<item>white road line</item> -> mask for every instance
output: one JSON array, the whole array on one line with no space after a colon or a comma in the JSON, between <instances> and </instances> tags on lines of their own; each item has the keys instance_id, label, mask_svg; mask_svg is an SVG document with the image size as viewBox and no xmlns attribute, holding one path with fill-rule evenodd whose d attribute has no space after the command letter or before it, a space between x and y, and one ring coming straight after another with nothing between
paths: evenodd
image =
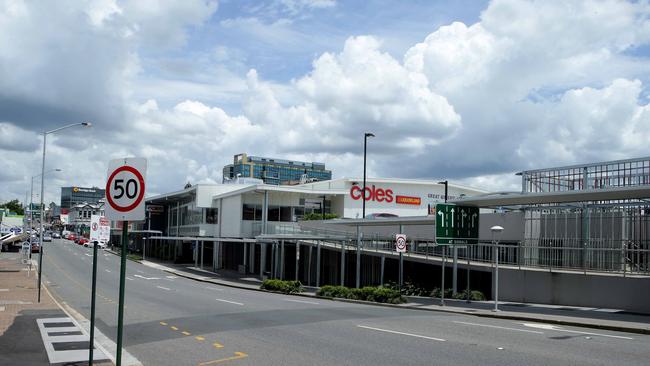
<instances>
[{"instance_id":1,"label":"white road line","mask_svg":"<svg viewBox=\"0 0 650 366\"><path fill-rule=\"evenodd\" d=\"M357 325L357 327L372 330L389 333L402 335L432 340L443 342L447 341L444 339L432 337L425 336L421 335L402 332L372 327L360 325Z\"/></svg>"},{"instance_id":2,"label":"white road line","mask_svg":"<svg viewBox=\"0 0 650 366\"><path fill-rule=\"evenodd\" d=\"M544 334L544 332L538 331L527 330L514 328L505 327L492 325L483 324L466 322L458 321L453 321L453 323L469 325L474 326L486 327L499 329L515 331L531 333L540 334Z\"/></svg>"},{"instance_id":3,"label":"white road line","mask_svg":"<svg viewBox=\"0 0 650 366\"><path fill-rule=\"evenodd\" d=\"M89 257L93 257L93 255L85 253L85 255Z\"/></svg>"},{"instance_id":4,"label":"white road line","mask_svg":"<svg viewBox=\"0 0 650 366\"><path fill-rule=\"evenodd\" d=\"M139 275L138 276L137 274L133 276L136 277L147 280L158 280L161 278L155 277L147 277Z\"/></svg>"},{"instance_id":5,"label":"white road line","mask_svg":"<svg viewBox=\"0 0 650 366\"><path fill-rule=\"evenodd\" d=\"M203 288L208 289L216 291L223 291L223 289L214 287L210 287L208 286Z\"/></svg>"},{"instance_id":6,"label":"white road line","mask_svg":"<svg viewBox=\"0 0 650 366\"><path fill-rule=\"evenodd\" d=\"M133 281L134 279L127 277L125 278L128 280Z\"/></svg>"},{"instance_id":7,"label":"white road line","mask_svg":"<svg viewBox=\"0 0 650 366\"><path fill-rule=\"evenodd\" d=\"M169 291L172 289L164 287L162 286L156 286L157 288Z\"/></svg>"},{"instance_id":8,"label":"white road line","mask_svg":"<svg viewBox=\"0 0 650 366\"><path fill-rule=\"evenodd\" d=\"M242 306L245 304L241 303L232 301L221 299L216 299L216 301L217 301L233 304Z\"/></svg>"},{"instance_id":9,"label":"white road line","mask_svg":"<svg viewBox=\"0 0 650 366\"><path fill-rule=\"evenodd\" d=\"M284 299L284 301L294 302L298 303L311 304L316 305L320 304L318 302L306 301L300 300L288 299Z\"/></svg>"},{"instance_id":10,"label":"white road line","mask_svg":"<svg viewBox=\"0 0 650 366\"><path fill-rule=\"evenodd\" d=\"M106 272L111 273L111 271L107 269L105 269Z\"/></svg>"},{"instance_id":11,"label":"white road line","mask_svg":"<svg viewBox=\"0 0 650 366\"><path fill-rule=\"evenodd\" d=\"M548 324L532 323L521 323L525 326L535 328L546 329L556 331L578 334L606 337L619 339L634 340L634 338L630 337L612 335L588 332L563 329L557 326Z\"/></svg>"}]
</instances>

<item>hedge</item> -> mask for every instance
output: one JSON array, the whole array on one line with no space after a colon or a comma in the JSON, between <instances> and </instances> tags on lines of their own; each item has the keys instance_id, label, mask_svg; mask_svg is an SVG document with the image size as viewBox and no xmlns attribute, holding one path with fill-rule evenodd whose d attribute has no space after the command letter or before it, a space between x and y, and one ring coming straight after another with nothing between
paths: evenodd
<instances>
[{"instance_id":1,"label":"hedge","mask_svg":"<svg viewBox=\"0 0 650 366\"><path fill-rule=\"evenodd\" d=\"M303 292L303 288L300 281L295 281L272 279L264 280L260 288L265 290L290 294Z\"/></svg>"},{"instance_id":2,"label":"hedge","mask_svg":"<svg viewBox=\"0 0 650 366\"><path fill-rule=\"evenodd\" d=\"M381 303L388 303L397 304L406 302L406 299L400 295L399 291L384 287L371 287L355 288L351 289L343 286L332 286L328 285L322 287L317 291L317 295L325 297L350 299L376 302Z\"/></svg>"}]
</instances>

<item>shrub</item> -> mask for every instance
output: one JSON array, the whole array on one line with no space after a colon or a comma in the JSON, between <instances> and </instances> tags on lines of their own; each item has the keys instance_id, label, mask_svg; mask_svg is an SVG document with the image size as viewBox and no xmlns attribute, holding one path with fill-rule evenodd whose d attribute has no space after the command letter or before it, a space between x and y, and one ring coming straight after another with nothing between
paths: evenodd
<instances>
[{"instance_id":1,"label":"shrub","mask_svg":"<svg viewBox=\"0 0 650 366\"><path fill-rule=\"evenodd\" d=\"M301 282L297 281L293 281L273 279L266 279L262 284L260 288L265 290L279 292L287 294L298 293L302 292L303 290Z\"/></svg>"},{"instance_id":2,"label":"shrub","mask_svg":"<svg viewBox=\"0 0 650 366\"><path fill-rule=\"evenodd\" d=\"M370 286L357 289L356 288L352 289L342 286L323 286L318 290L317 295L325 297L350 299L376 302L397 304L406 302L405 298L400 295L398 290L385 287L370 287Z\"/></svg>"},{"instance_id":3,"label":"shrub","mask_svg":"<svg viewBox=\"0 0 650 366\"><path fill-rule=\"evenodd\" d=\"M435 288L431 291L430 295L431 297L440 298L441 296L440 288ZM451 298L453 294L453 290L451 289L445 289L444 296L446 298Z\"/></svg>"},{"instance_id":4,"label":"shrub","mask_svg":"<svg viewBox=\"0 0 650 366\"><path fill-rule=\"evenodd\" d=\"M305 220L329 220L338 218L338 215L331 213L327 213L323 214L319 213L309 213L304 215L302 219Z\"/></svg>"}]
</instances>

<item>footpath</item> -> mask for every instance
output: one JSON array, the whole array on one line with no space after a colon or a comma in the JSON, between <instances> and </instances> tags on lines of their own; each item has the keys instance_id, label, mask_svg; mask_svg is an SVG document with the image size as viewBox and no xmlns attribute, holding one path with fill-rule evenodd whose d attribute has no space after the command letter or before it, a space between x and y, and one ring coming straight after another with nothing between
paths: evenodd
<instances>
[{"instance_id":1,"label":"footpath","mask_svg":"<svg viewBox=\"0 0 650 366\"><path fill-rule=\"evenodd\" d=\"M63 363L73 365L87 364L88 356L88 337L79 328L77 322L69 317L59 306L51 296L44 283L42 287L40 304L37 293L38 289L36 260L33 260L31 271L27 271L29 265L23 264L20 253L3 252L0 256L0 365L47 365L55 363ZM113 365L107 360L93 363L99 365ZM96 348L95 353L102 354Z\"/></svg>"},{"instance_id":2,"label":"footpath","mask_svg":"<svg viewBox=\"0 0 650 366\"><path fill-rule=\"evenodd\" d=\"M405 308L426 311L434 311L454 313L485 317L518 320L529 322L564 325L643 334L650 334L650 314L632 313L617 309L588 308L582 307L506 302L499 302L499 311L494 312L494 301L473 301L469 303L464 300L445 299L443 307L439 298L407 296L408 303L397 305L362 302L374 305ZM168 273L198 281L207 282L230 287L260 291L261 281L252 275L245 276L233 271L224 271L214 272L188 266L140 260L143 265L162 270ZM317 288L306 287L304 292L296 296L316 297ZM352 300L334 299L334 301L359 302Z\"/></svg>"}]
</instances>

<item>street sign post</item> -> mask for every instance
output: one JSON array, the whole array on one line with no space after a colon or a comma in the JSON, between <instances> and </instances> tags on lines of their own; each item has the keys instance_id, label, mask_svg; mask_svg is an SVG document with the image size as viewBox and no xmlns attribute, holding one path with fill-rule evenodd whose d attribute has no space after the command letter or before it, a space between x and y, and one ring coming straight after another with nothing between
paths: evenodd
<instances>
[{"instance_id":1,"label":"street sign post","mask_svg":"<svg viewBox=\"0 0 650 366\"><path fill-rule=\"evenodd\" d=\"M395 246L396 250L399 254L399 277L398 282L400 294L401 294L401 289L403 282L403 255L407 249L407 236L404 234L395 234ZM400 229L401 232L401 226Z\"/></svg>"},{"instance_id":2,"label":"street sign post","mask_svg":"<svg viewBox=\"0 0 650 366\"><path fill-rule=\"evenodd\" d=\"M471 244L478 244L479 220L479 208L470 206L460 206L448 204L436 204L436 241L438 245Z\"/></svg>"},{"instance_id":3,"label":"street sign post","mask_svg":"<svg viewBox=\"0 0 650 366\"><path fill-rule=\"evenodd\" d=\"M122 221L122 238L120 280L118 314L118 329L116 351L116 365L121 366L121 361L123 337L123 326L124 304L126 260L126 254L128 247L128 221L140 221L145 219L145 206L144 202L145 188L145 181L147 161L143 158L123 158L109 161L105 193L107 205L105 211L107 219L115 221ZM90 347L94 344L91 338Z\"/></svg>"}]
</instances>

